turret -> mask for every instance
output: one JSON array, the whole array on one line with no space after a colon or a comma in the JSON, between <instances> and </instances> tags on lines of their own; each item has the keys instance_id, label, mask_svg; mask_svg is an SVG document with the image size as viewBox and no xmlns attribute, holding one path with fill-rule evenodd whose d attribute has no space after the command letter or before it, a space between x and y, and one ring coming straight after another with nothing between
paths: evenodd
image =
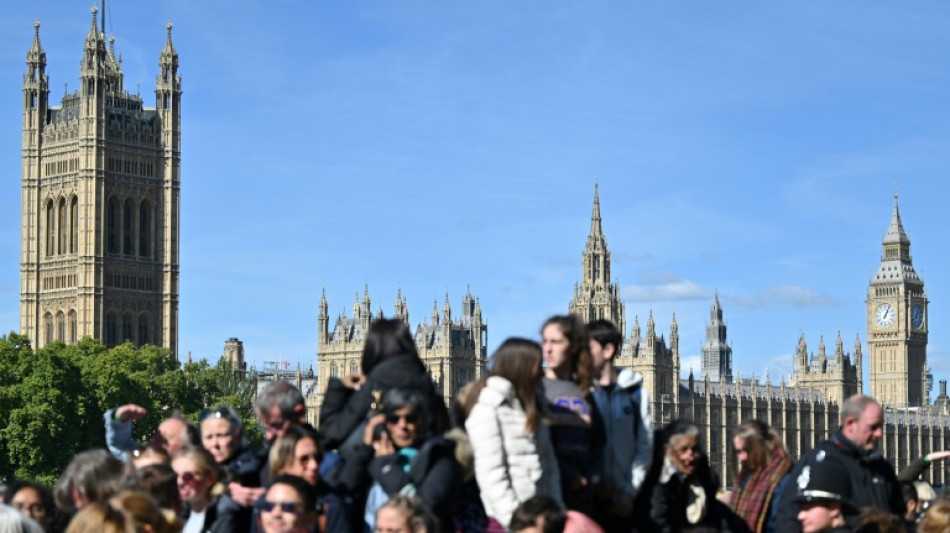
<instances>
[{"instance_id":1,"label":"turret","mask_svg":"<svg viewBox=\"0 0 950 533\"><path fill-rule=\"evenodd\" d=\"M818 353L818 368L819 372L825 372L827 367L827 361L825 345L822 334L820 338Z\"/></svg>"},{"instance_id":2,"label":"turret","mask_svg":"<svg viewBox=\"0 0 950 533\"><path fill-rule=\"evenodd\" d=\"M802 378L809 370L809 365L807 349L804 333L801 331L796 351L796 371Z\"/></svg>"},{"instance_id":3,"label":"turret","mask_svg":"<svg viewBox=\"0 0 950 533\"><path fill-rule=\"evenodd\" d=\"M861 341L859 335L856 334L854 349L854 362L856 371L857 383L857 389L858 393L863 393L863 361Z\"/></svg>"},{"instance_id":4,"label":"turret","mask_svg":"<svg viewBox=\"0 0 950 533\"><path fill-rule=\"evenodd\" d=\"M844 357L843 342L841 336L840 330L839 329L836 340L835 357L836 368L839 372L844 370Z\"/></svg>"},{"instance_id":5,"label":"turret","mask_svg":"<svg viewBox=\"0 0 950 533\"><path fill-rule=\"evenodd\" d=\"M407 307L405 299L401 292L401 287L397 291L397 296L395 304L394 318L401 319L408 324L409 322L409 316Z\"/></svg>"},{"instance_id":6,"label":"turret","mask_svg":"<svg viewBox=\"0 0 950 533\"><path fill-rule=\"evenodd\" d=\"M445 298L443 307L443 311L442 320L443 324L447 325L451 323L451 308L450 306L448 290L446 290Z\"/></svg>"},{"instance_id":7,"label":"turret","mask_svg":"<svg viewBox=\"0 0 950 533\"><path fill-rule=\"evenodd\" d=\"M318 325L318 339L319 343L326 343L328 340L328 325L329 321L328 310L328 303L326 297L325 288L323 288L321 297L319 302Z\"/></svg>"}]
</instances>

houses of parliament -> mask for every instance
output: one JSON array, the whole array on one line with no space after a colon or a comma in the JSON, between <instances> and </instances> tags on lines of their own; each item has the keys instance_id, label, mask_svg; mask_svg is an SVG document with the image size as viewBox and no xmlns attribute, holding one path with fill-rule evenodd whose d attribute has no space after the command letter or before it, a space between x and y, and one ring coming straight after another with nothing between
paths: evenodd
<instances>
[{"instance_id":1,"label":"houses of parliament","mask_svg":"<svg viewBox=\"0 0 950 533\"><path fill-rule=\"evenodd\" d=\"M90 26L81 47L79 81L76 90L64 95L59 106L51 105L46 55L40 40L40 24L36 21L34 39L28 51L23 85L20 328L37 349L55 341L71 343L89 335L110 347L128 340L140 345L153 344L177 353L178 327L181 78L178 73L179 61L168 23L166 43L158 55L154 107L146 107L143 98L124 89L121 55L116 52L114 38L106 39L104 12L100 30L95 6Z\"/></svg>"},{"instance_id":2,"label":"houses of parliament","mask_svg":"<svg viewBox=\"0 0 950 533\"><path fill-rule=\"evenodd\" d=\"M27 55L23 82L20 330L38 348L55 341L74 343L88 335L110 346L126 341L163 346L177 355L178 345L180 159L182 81L169 23L164 47L159 51L154 106L124 89L121 57L93 10L90 26L81 47L79 85L53 106L38 22ZM776 384L742 376L733 367L723 308L717 295L711 303L699 375L682 378L677 316L672 316L667 331L661 331L650 312L642 328L638 317L629 325L617 282L612 280L611 257L603 227L598 191L595 185L589 236L581 258L581 274L565 310L586 320L610 319L623 331L625 339L616 364L641 372L657 426L683 416L699 423L712 466L728 484L730 478L729 445L733 430L745 419L758 418L775 427L795 457L836 430L840 405L850 395L865 390L885 406L886 422L880 449L899 469L928 451L950 449L950 401L943 381L937 398L930 402L926 353L928 334L928 296L912 262L909 239L901 222L897 198L883 240L879 266L866 291L866 355L860 338L847 342L838 335L830 349L822 338L812 351L803 333L798 336L792 375ZM465 384L481 377L486 369L488 322L478 299L468 288L455 306L449 295L413 328L415 341L435 385L450 402ZM315 417L329 378L358 371L362 346L371 321L383 311L373 311L368 286L348 310L331 317L325 294L319 300L317 322L317 374L308 398L309 412ZM395 294L392 316L411 323L404 294ZM942 468L927 473L933 483L946 483L947 474ZM862 378L865 367L870 378L866 388Z\"/></svg>"}]
</instances>

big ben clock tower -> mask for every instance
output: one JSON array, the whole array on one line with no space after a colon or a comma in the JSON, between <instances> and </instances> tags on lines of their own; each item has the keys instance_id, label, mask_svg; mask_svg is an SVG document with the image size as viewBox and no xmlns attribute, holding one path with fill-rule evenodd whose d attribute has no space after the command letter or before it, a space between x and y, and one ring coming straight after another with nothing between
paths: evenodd
<instances>
[{"instance_id":1,"label":"big ben clock tower","mask_svg":"<svg viewBox=\"0 0 950 533\"><path fill-rule=\"evenodd\" d=\"M880 267L870 282L867 300L867 338L870 363L870 394L883 404L899 408L922 406L926 400L926 350L928 331L927 299L923 281L914 270L910 250L910 241L905 232L899 214L897 198L895 193L893 214L882 244L883 248Z\"/></svg>"}]
</instances>

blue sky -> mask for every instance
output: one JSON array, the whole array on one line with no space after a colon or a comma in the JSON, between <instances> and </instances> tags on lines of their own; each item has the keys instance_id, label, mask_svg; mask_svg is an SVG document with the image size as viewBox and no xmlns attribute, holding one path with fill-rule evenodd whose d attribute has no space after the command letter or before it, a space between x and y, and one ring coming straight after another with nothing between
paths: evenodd
<instances>
[{"instance_id":1,"label":"blue sky","mask_svg":"<svg viewBox=\"0 0 950 533\"><path fill-rule=\"evenodd\" d=\"M492 349L510 335L533 336L546 316L566 311L589 227L594 180L599 179L604 226L630 322L651 312L666 333L674 310L679 323L684 370L697 365L709 308L717 290L724 308L737 369L743 376L787 373L800 331L814 352L822 335L831 350L839 329L850 352L856 334L866 340L864 298L879 261L896 185L915 263L931 299L929 361L938 380L950 375L950 334L944 327L950 305L946 211L950 162L949 3L829 2L363 2L154 0L109 2L106 24L124 58L125 86L150 102L167 20L172 20L183 80L183 125L180 353L217 359L228 336L241 338L251 362L315 360L317 304L323 287L335 316L368 284L374 307L390 315L398 288L407 296L412 324L424 321L447 294L457 311L467 287L481 300ZM35 18L40 20L55 106L67 83L75 88L91 2L40 0L7 5L0 29L0 159L7 175L0 188L0 331L18 328L21 83Z\"/></svg>"}]
</instances>

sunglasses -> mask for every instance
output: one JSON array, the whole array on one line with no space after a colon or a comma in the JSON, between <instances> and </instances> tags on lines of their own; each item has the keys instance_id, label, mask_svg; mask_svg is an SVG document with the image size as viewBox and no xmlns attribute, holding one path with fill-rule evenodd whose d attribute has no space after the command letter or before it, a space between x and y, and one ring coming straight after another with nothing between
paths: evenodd
<instances>
[{"instance_id":1,"label":"sunglasses","mask_svg":"<svg viewBox=\"0 0 950 533\"><path fill-rule=\"evenodd\" d=\"M292 502L281 502L265 500L261 509L265 512L272 512L279 507L283 513L296 514L299 512L299 504Z\"/></svg>"},{"instance_id":2,"label":"sunglasses","mask_svg":"<svg viewBox=\"0 0 950 533\"><path fill-rule=\"evenodd\" d=\"M185 472L179 475L183 483L190 485L198 481L199 477L199 473L195 472Z\"/></svg>"},{"instance_id":3,"label":"sunglasses","mask_svg":"<svg viewBox=\"0 0 950 533\"><path fill-rule=\"evenodd\" d=\"M397 424L400 420L404 420L408 424L415 424L419 421L419 416L415 413L411 413L403 415L398 414L394 413L386 414L386 421L390 424Z\"/></svg>"}]
</instances>

